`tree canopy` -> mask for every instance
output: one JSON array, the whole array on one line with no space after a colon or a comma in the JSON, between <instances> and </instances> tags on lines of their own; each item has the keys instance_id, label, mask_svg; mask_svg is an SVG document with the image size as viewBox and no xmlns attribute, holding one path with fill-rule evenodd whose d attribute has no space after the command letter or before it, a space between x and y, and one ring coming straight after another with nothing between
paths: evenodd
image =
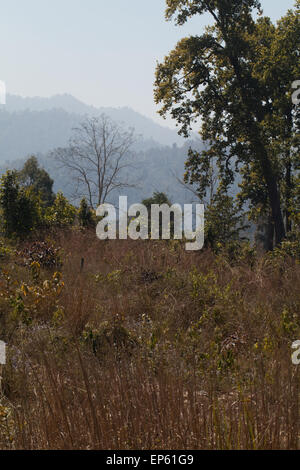
<instances>
[{"instance_id":1,"label":"tree canopy","mask_svg":"<svg viewBox=\"0 0 300 470\"><path fill-rule=\"evenodd\" d=\"M201 136L209 145L209 149L200 153L190 150L185 178L187 182L198 186L199 195L204 195L208 185L208 171L211 167L211 160L216 158L221 188L226 190L234 181L238 171L242 177L242 200L248 200L256 206L260 204L266 212L270 211L275 230L276 243L281 243L291 225L289 206L293 193L293 170L299 166L299 111L292 100L292 83L300 77L299 47L300 43L299 2L275 25L267 18L262 17L260 2L253 0L229 0L167 0L166 18L170 20L174 17L177 24L182 25L195 15L209 13L213 19L213 25L206 28L202 35L183 38L156 69L155 100L161 105L160 114L165 117L168 112L176 120L181 134L188 136L195 121L201 120Z\"/></svg>"},{"instance_id":2,"label":"tree canopy","mask_svg":"<svg viewBox=\"0 0 300 470\"><path fill-rule=\"evenodd\" d=\"M30 187L33 191L35 193L40 196L43 203L47 206L51 205L53 203L55 196L53 192L53 186L54 182L47 172L47 171L40 167L37 158L34 156L30 156L32 157L28 158L19 174L19 178L22 185L26 187Z\"/></svg>"}]
</instances>

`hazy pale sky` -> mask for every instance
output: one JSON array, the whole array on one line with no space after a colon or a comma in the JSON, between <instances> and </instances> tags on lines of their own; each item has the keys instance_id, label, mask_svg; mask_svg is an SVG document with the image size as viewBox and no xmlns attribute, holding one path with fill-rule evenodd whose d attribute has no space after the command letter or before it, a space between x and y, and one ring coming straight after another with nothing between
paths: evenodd
<instances>
[{"instance_id":1,"label":"hazy pale sky","mask_svg":"<svg viewBox=\"0 0 300 470\"><path fill-rule=\"evenodd\" d=\"M0 79L5 81L9 93L25 96L49 96L61 93L69 93L86 103L98 106L128 106L162 123L162 119L156 114L156 108L153 101L153 86L156 61L161 60L175 45L180 38L193 33L201 34L208 21L208 17L199 17L183 27L177 27L164 20L165 0L0 0L1 11L0 20ZM276 20L294 5L294 0L262 0L265 14Z\"/></svg>"}]
</instances>

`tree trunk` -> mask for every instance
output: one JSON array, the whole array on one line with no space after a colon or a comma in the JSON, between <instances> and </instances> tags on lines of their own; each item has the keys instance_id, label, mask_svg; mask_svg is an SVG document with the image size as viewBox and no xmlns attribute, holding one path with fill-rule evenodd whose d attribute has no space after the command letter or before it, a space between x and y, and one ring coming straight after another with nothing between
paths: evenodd
<instances>
[{"instance_id":1,"label":"tree trunk","mask_svg":"<svg viewBox=\"0 0 300 470\"><path fill-rule=\"evenodd\" d=\"M278 180L276 175L273 169L272 162L270 161L268 153L263 144L260 140L258 130L256 130L255 138L254 136L253 141L254 146L257 150L257 154L259 157L263 176L267 186L268 194L273 222L275 231L275 242L276 246L280 244L284 239L286 235L283 216L281 208L280 194L278 188Z\"/></svg>"},{"instance_id":2,"label":"tree trunk","mask_svg":"<svg viewBox=\"0 0 300 470\"><path fill-rule=\"evenodd\" d=\"M274 225L272 215L270 214L268 218L268 219L266 227L266 232L265 237L266 235L265 242L265 247L266 251L273 251L274 247Z\"/></svg>"},{"instance_id":3,"label":"tree trunk","mask_svg":"<svg viewBox=\"0 0 300 470\"><path fill-rule=\"evenodd\" d=\"M266 148L264 144L264 140L257 123L262 121L263 113L260 113L259 110L254 111L247 92L247 81L242 75L239 63L239 58L230 53L228 57L233 67L239 84L242 97L245 108L248 110L247 114L249 117L255 115L256 120L248 120L244 130L249 131L249 139L253 147L256 151L256 154L260 161L263 176L267 186L268 194L275 231L275 242L277 246L282 242L286 235L283 217L281 209L280 193L278 187L278 180L275 173ZM230 44L224 33L225 40L228 48Z\"/></svg>"},{"instance_id":4,"label":"tree trunk","mask_svg":"<svg viewBox=\"0 0 300 470\"><path fill-rule=\"evenodd\" d=\"M278 190L277 179L274 174L272 170L271 164L267 156L261 161L263 168L263 172L266 183L267 184L269 200L270 203L272 216L274 224L275 232L275 242L278 246L284 239L286 235L283 217L281 209L280 195Z\"/></svg>"},{"instance_id":5,"label":"tree trunk","mask_svg":"<svg viewBox=\"0 0 300 470\"><path fill-rule=\"evenodd\" d=\"M286 209L285 213L286 219L286 232L288 233L291 231L292 227L290 215L289 206L291 194L291 189L292 185L291 178L291 163L289 157L286 166Z\"/></svg>"}]
</instances>

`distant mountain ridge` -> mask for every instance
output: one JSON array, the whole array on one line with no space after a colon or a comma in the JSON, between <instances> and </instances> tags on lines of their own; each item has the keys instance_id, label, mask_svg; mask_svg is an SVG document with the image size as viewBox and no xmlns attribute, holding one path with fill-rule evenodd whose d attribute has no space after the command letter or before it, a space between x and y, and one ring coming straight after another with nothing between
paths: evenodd
<instances>
[{"instance_id":1,"label":"distant mountain ridge","mask_svg":"<svg viewBox=\"0 0 300 470\"><path fill-rule=\"evenodd\" d=\"M173 202L189 202L194 196L177 181L176 177L182 177L189 147L202 149L203 145L199 139L189 141L178 136L176 131L160 125L129 108L97 108L85 104L70 95L59 95L49 98L24 98L8 94L6 106L0 106L0 174L11 168L21 168L26 158L31 155L36 155L41 165L48 171L55 182L54 189L57 193L61 189L68 198L72 198L74 187L74 181L71 174L65 169L59 168L58 162L51 157L51 151L58 147L63 147L67 145L73 129L78 126L86 115L95 116L105 113L115 121L123 123L125 127L134 127L136 136L141 136L134 145L133 166L132 170L125 176L125 180L134 183L135 188L129 188L126 192L131 203L139 201L151 196L154 191L165 191ZM117 203L118 191L113 196L112 203Z\"/></svg>"},{"instance_id":2,"label":"distant mountain ridge","mask_svg":"<svg viewBox=\"0 0 300 470\"><path fill-rule=\"evenodd\" d=\"M183 145L184 141L183 137L178 136L177 131L161 125L128 107L113 108L111 107L96 107L88 105L82 102L69 94L56 95L49 98L39 97L24 97L7 94L6 106L0 106L0 109L10 113L39 112L43 112L57 110L62 110L70 114L75 114L80 116L87 115L91 115L95 116L104 113L116 121L122 122L129 127L133 127L138 135L142 135L145 140L149 140L160 145L171 145L175 143L178 145Z\"/></svg>"}]
</instances>

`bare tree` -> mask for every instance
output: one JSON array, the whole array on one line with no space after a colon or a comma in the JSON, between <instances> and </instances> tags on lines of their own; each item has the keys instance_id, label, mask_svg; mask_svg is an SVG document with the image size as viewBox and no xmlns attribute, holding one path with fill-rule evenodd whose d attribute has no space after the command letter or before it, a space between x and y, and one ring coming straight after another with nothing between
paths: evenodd
<instances>
[{"instance_id":1,"label":"bare tree","mask_svg":"<svg viewBox=\"0 0 300 470\"><path fill-rule=\"evenodd\" d=\"M126 130L120 125L114 122L107 116L103 114L99 117L88 117L82 122L78 128L73 129L74 133L67 148L59 148L54 151L54 156L61 164L61 166L67 169L72 173L76 185L74 197L86 197L91 207L94 208L106 202L108 197L114 190L126 187L133 187L134 185L126 181L125 170L131 166L130 162L131 148L135 140L133 130Z\"/></svg>"}]
</instances>

